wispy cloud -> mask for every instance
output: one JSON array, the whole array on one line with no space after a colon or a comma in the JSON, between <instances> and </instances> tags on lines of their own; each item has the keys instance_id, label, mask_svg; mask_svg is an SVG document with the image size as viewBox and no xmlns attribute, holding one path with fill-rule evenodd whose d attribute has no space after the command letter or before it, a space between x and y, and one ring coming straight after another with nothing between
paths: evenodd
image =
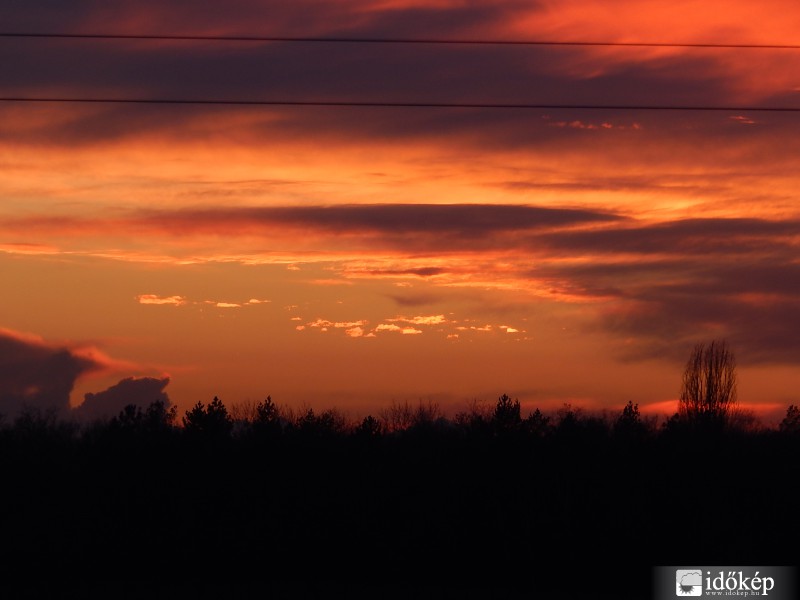
<instances>
[{"instance_id":1,"label":"wispy cloud","mask_svg":"<svg viewBox=\"0 0 800 600\"><path fill-rule=\"evenodd\" d=\"M252 298L246 301L241 302L237 302L214 300L191 300L184 296L177 295L169 296L161 296L153 294L141 294L136 297L139 304L150 305L183 306L202 304L211 306L222 309L231 309L266 304L270 304L270 300Z\"/></svg>"}]
</instances>

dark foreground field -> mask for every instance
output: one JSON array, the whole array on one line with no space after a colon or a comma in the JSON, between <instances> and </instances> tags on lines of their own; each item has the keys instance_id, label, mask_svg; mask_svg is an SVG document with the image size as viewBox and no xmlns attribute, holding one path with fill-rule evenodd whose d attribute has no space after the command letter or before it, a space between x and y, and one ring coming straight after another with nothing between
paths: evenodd
<instances>
[{"instance_id":1,"label":"dark foreground field","mask_svg":"<svg viewBox=\"0 0 800 600\"><path fill-rule=\"evenodd\" d=\"M83 431L46 419L27 419L3 430L0 443L3 490L0 502L0 564L17 598L26 596L131 598L236 597L507 598L650 598L651 568L658 565L800 565L800 526L795 489L800 455L800 437L790 431L687 427L677 423L659 429L574 416L544 424L512 419L422 420L396 432L368 422L346 431L319 416L287 424L278 420L249 423L246 428L174 427L140 413Z\"/></svg>"}]
</instances>

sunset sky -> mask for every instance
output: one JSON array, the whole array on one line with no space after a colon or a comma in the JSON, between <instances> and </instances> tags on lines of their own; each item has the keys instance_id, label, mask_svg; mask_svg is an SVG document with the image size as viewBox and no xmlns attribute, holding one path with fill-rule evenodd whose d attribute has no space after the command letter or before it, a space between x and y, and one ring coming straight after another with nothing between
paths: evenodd
<instances>
[{"instance_id":1,"label":"sunset sky","mask_svg":"<svg viewBox=\"0 0 800 600\"><path fill-rule=\"evenodd\" d=\"M616 411L630 400L651 411L674 411L683 366L694 343L726 338L739 361L739 401L770 419L800 399L800 203L800 112L647 110L646 106L800 108L800 49L547 45L251 42L0 37L0 98L59 98L621 106L628 109L262 106L1 101L0 111L0 413L11 414L23 404L77 407L86 399L92 415L117 411L122 400L167 396L183 410L218 396L228 405L271 397L287 407L339 408L357 417L403 401L434 401L450 413L508 392L528 410L572 405ZM0 5L2 33L47 33L769 45L800 45L800 5L794 0L591 1L237 0L218 2L9 0Z\"/></svg>"}]
</instances>

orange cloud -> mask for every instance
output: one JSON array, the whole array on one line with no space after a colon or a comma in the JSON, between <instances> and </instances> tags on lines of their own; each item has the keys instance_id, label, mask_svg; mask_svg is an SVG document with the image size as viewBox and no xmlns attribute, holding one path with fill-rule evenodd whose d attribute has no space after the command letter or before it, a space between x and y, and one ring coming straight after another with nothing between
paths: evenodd
<instances>
[{"instance_id":1,"label":"orange cloud","mask_svg":"<svg viewBox=\"0 0 800 600\"><path fill-rule=\"evenodd\" d=\"M422 330L417 329L413 327L401 327L397 325L393 324L379 324L375 329L376 332L388 331L389 332L398 332L404 335L414 335L423 334Z\"/></svg>"},{"instance_id":2,"label":"orange cloud","mask_svg":"<svg viewBox=\"0 0 800 600\"><path fill-rule=\"evenodd\" d=\"M425 316L407 317L401 316L390 319L386 319L391 322L402 322L414 325L437 325L444 324L448 322L444 315L436 315L434 316Z\"/></svg>"},{"instance_id":3,"label":"orange cloud","mask_svg":"<svg viewBox=\"0 0 800 600\"><path fill-rule=\"evenodd\" d=\"M364 329L360 326L356 326L345 330L345 333L347 336L356 338L359 337L364 337L365 333Z\"/></svg>"},{"instance_id":4,"label":"orange cloud","mask_svg":"<svg viewBox=\"0 0 800 600\"><path fill-rule=\"evenodd\" d=\"M367 322L366 320L351 321L343 322L335 322L323 319L317 319L306 324L308 327L319 328L324 330L331 327L339 329L348 329L366 326Z\"/></svg>"},{"instance_id":5,"label":"orange cloud","mask_svg":"<svg viewBox=\"0 0 800 600\"><path fill-rule=\"evenodd\" d=\"M4 244L0 244L0 252L3 252L11 254L32 255L43 255L56 254L60 251L57 247L45 244L19 243L8 243Z\"/></svg>"},{"instance_id":6,"label":"orange cloud","mask_svg":"<svg viewBox=\"0 0 800 600\"><path fill-rule=\"evenodd\" d=\"M174 295L176 296L162 297L152 294L142 294L137 296L137 299L140 304L153 305L163 305L182 306L186 304L186 299L182 296Z\"/></svg>"},{"instance_id":7,"label":"orange cloud","mask_svg":"<svg viewBox=\"0 0 800 600\"><path fill-rule=\"evenodd\" d=\"M354 284L352 282L344 279L339 279L329 278L327 279L316 279L309 282L313 285L329 287L332 286L350 286Z\"/></svg>"},{"instance_id":8,"label":"orange cloud","mask_svg":"<svg viewBox=\"0 0 800 600\"><path fill-rule=\"evenodd\" d=\"M243 305L237 303L223 302L212 302L212 304L218 308L241 308L242 306Z\"/></svg>"}]
</instances>

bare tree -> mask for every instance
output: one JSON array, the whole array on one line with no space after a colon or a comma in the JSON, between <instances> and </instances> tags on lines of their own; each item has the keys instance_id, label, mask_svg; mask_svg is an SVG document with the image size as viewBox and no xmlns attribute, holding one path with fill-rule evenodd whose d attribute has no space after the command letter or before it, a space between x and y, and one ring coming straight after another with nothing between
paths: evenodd
<instances>
[{"instance_id":1,"label":"bare tree","mask_svg":"<svg viewBox=\"0 0 800 600\"><path fill-rule=\"evenodd\" d=\"M725 341L713 341L707 345L700 343L695 346L688 360L683 374L682 387L679 403L679 413L682 417L696 421L717 421L724 422L735 408L737 400L737 382L735 357Z\"/></svg>"}]
</instances>

